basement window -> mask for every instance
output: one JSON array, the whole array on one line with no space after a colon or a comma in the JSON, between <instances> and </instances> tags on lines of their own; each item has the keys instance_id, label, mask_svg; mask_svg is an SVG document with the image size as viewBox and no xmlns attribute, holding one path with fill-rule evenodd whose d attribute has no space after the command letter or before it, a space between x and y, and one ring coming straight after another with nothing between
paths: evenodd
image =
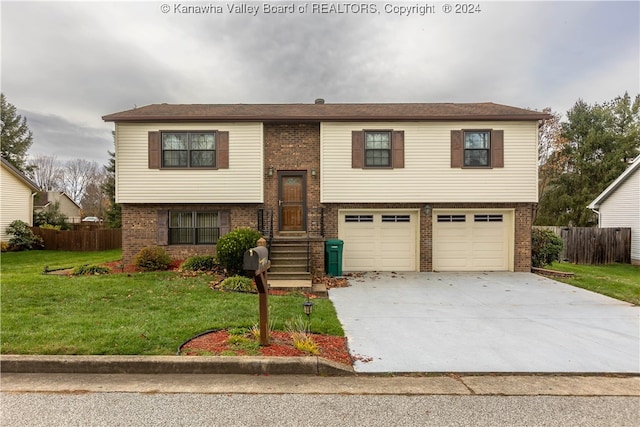
<instances>
[{"instance_id":1,"label":"basement window","mask_svg":"<svg viewBox=\"0 0 640 427\"><path fill-rule=\"evenodd\" d=\"M169 245L175 245L194 244L211 245L216 244L220 234L219 219L218 212L201 212L173 211L169 213Z\"/></svg>"}]
</instances>

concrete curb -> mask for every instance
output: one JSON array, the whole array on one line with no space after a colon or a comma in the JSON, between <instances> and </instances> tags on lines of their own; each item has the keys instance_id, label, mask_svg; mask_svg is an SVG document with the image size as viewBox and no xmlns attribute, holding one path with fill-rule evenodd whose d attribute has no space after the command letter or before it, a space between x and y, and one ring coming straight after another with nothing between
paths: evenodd
<instances>
[{"instance_id":1,"label":"concrete curb","mask_svg":"<svg viewBox=\"0 0 640 427\"><path fill-rule=\"evenodd\" d=\"M91 355L83 356L17 355L0 355L0 373L80 373L103 374L242 374L265 375L329 375L334 376L355 375L354 368L319 357L271 357L197 356L100 356Z\"/></svg>"}]
</instances>

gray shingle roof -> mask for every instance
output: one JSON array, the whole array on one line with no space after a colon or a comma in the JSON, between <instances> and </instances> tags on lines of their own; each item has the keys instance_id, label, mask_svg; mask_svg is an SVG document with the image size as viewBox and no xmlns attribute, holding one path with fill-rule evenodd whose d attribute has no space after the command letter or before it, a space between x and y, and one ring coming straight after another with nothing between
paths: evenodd
<instances>
[{"instance_id":1,"label":"gray shingle roof","mask_svg":"<svg viewBox=\"0 0 640 427\"><path fill-rule=\"evenodd\" d=\"M115 122L170 121L262 121L266 122L307 121L423 121L448 120L534 120L548 119L549 115L536 111L492 103L369 103L365 104L154 104L103 116L103 120Z\"/></svg>"}]
</instances>

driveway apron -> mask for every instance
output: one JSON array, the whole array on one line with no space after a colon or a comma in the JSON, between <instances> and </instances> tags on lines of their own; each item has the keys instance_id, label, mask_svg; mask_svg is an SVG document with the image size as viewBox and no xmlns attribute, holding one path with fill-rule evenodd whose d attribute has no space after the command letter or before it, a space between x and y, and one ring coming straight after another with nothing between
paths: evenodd
<instances>
[{"instance_id":1,"label":"driveway apron","mask_svg":"<svg viewBox=\"0 0 640 427\"><path fill-rule=\"evenodd\" d=\"M349 278L350 287L331 289L328 295L335 306L346 335L352 355L356 356L355 370L362 373L409 372L514 372L565 373L640 373L640 307L529 273L368 273Z\"/></svg>"}]
</instances>

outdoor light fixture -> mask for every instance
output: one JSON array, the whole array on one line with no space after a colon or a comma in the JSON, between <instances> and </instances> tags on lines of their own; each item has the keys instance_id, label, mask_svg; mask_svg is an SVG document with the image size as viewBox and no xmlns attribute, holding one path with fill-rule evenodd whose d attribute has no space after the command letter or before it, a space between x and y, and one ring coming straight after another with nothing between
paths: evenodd
<instances>
[{"instance_id":1,"label":"outdoor light fixture","mask_svg":"<svg viewBox=\"0 0 640 427\"><path fill-rule=\"evenodd\" d=\"M308 296L307 295L307 300L303 304L304 313L306 314L308 318L307 328L307 333L310 333L310 316L312 312L313 307L313 303L311 302L310 301Z\"/></svg>"},{"instance_id":2,"label":"outdoor light fixture","mask_svg":"<svg viewBox=\"0 0 640 427\"><path fill-rule=\"evenodd\" d=\"M430 215L431 213L431 206L428 204L427 203L424 207L424 211L426 215Z\"/></svg>"},{"instance_id":3,"label":"outdoor light fixture","mask_svg":"<svg viewBox=\"0 0 640 427\"><path fill-rule=\"evenodd\" d=\"M316 177L317 173L315 168L312 168L311 171L311 175L312 177Z\"/></svg>"},{"instance_id":4,"label":"outdoor light fixture","mask_svg":"<svg viewBox=\"0 0 640 427\"><path fill-rule=\"evenodd\" d=\"M310 317L313 307L313 303L311 302L310 301L308 297L307 298L307 302L306 300L303 304L304 313L309 317Z\"/></svg>"},{"instance_id":5,"label":"outdoor light fixture","mask_svg":"<svg viewBox=\"0 0 640 427\"><path fill-rule=\"evenodd\" d=\"M274 175L274 170L273 166L269 166L268 171L268 176L271 177Z\"/></svg>"}]
</instances>

